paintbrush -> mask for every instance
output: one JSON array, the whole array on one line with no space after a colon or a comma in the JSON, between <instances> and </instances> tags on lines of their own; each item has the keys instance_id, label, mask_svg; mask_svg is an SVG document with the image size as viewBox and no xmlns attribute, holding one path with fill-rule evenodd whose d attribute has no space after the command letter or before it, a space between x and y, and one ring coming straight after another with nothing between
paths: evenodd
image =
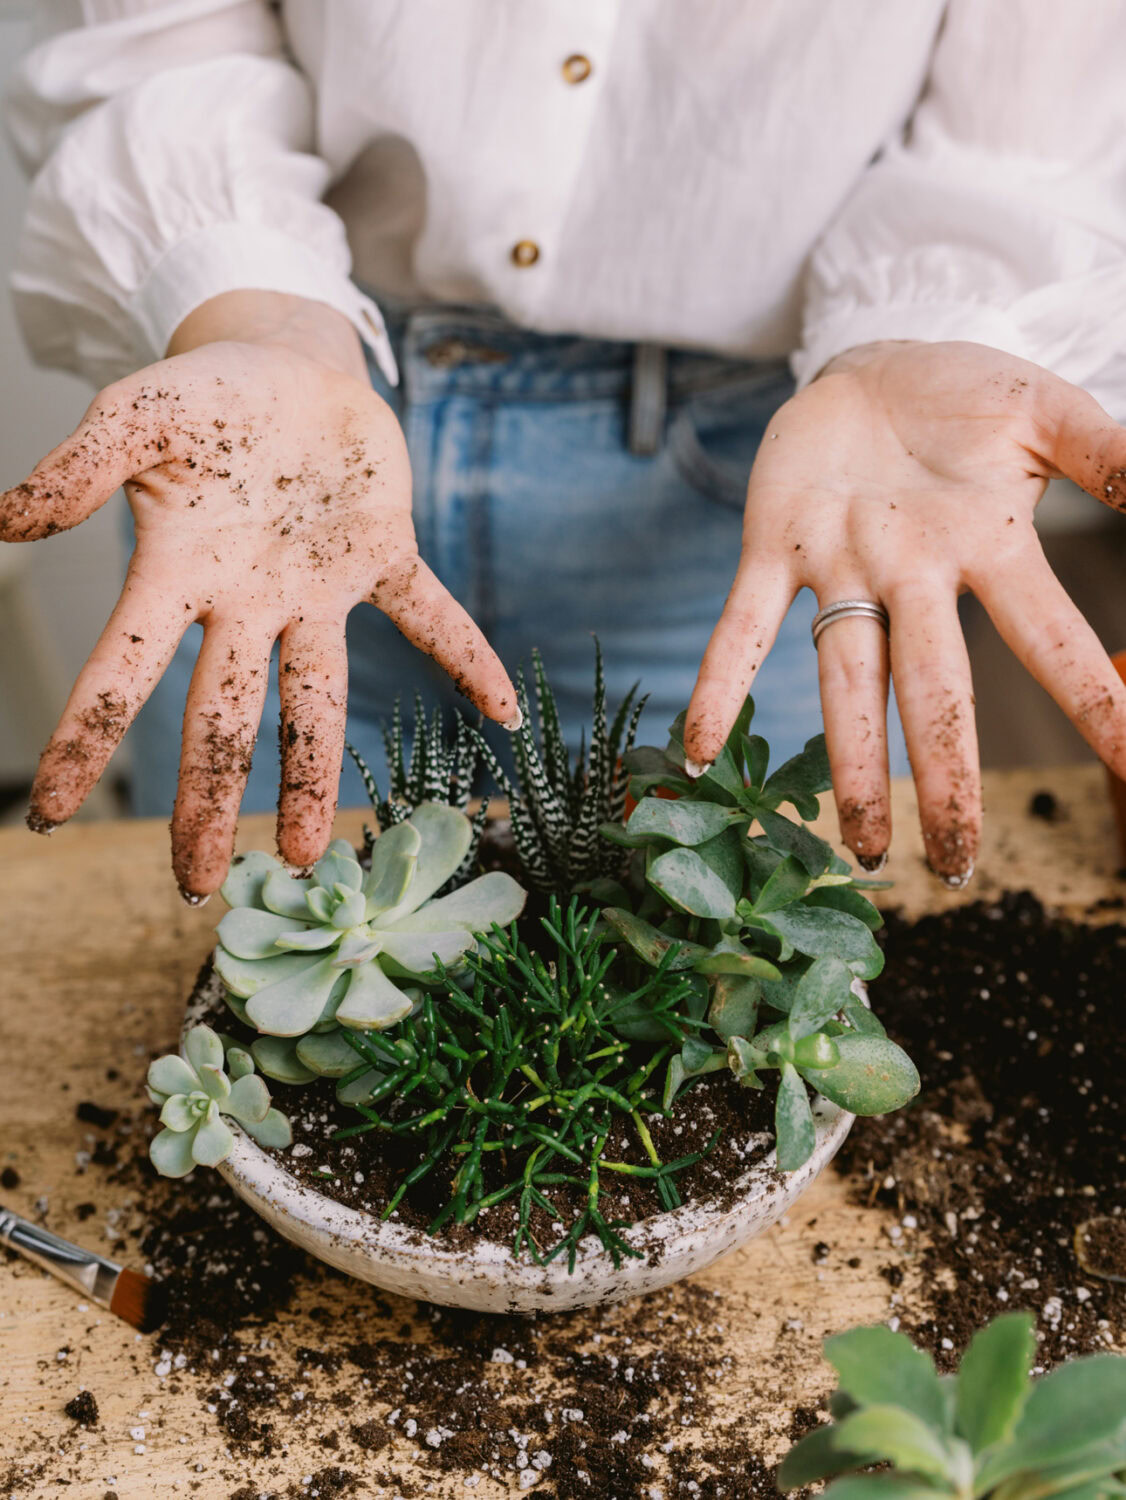
<instances>
[{"instance_id":1,"label":"paintbrush","mask_svg":"<svg viewBox=\"0 0 1126 1500\"><path fill-rule=\"evenodd\" d=\"M143 1333L151 1332L163 1322L167 1304L166 1291L162 1284L96 1253L82 1248L0 1206L0 1244L10 1247Z\"/></svg>"}]
</instances>

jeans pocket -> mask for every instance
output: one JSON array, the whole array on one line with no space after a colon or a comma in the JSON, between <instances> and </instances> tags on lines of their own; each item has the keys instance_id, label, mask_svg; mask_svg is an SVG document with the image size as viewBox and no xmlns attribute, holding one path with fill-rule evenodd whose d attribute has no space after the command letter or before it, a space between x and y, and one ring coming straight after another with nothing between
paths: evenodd
<instances>
[{"instance_id":1,"label":"jeans pocket","mask_svg":"<svg viewBox=\"0 0 1126 1500\"><path fill-rule=\"evenodd\" d=\"M772 368L730 385L691 396L672 414L667 437L668 453L683 479L706 499L741 512L744 506L751 466L770 418L792 393L794 383L783 367Z\"/></svg>"}]
</instances>

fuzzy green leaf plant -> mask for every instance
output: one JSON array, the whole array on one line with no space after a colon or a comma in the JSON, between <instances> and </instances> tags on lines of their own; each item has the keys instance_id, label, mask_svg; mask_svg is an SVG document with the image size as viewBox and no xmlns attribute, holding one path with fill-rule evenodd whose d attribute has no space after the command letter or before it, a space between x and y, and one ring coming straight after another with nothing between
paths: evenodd
<instances>
[{"instance_id":1,"label":"fuzzy green leaf plant","mask_svg":"<svg viewBox=\"0 0 1126 1500\"><path fill-rule=\"evenodd\" d=\"M789 1453L779 1469L778 1486L783 1492L832 1478L828 1500L1047 1500L1055 1495L1073 1500L1099 1500L1126 1495L1126 1358L1108 1353L1071 1361L1034 1380L1030 1377L1035 1346L1034 1319L1023 1312L1001 1316L973 1337L956 1376L939 1376L930 1358L905 1336L883 1327L862 1328L827 1339L824 1350L840 1381L830 1403L832 1422L811 1431ZM879 1464L883 1472L862 1472Z\"/></svg>"},{"instance_id":2,"label":"fuzzy green leaf plant","mask_svg":"<svg viewBox=\"0 0 1126 1500\"><path fill-rule=\"evenodd\" d=\"M161 1129L149 1144L150 1160L161 1175L179 1178L198 1166L216 1166L231 1153L235 1137L224 1116L234 1119L260 1144L278 1149L289 1145L292 1138L288 1119L271 1105L271 1097L248 1052L233 1045L225 1052L223 1039L207 1025L196 1025L185 1036L183 1057L171 1053L154 1060L148 1071L147 1086L150 1101L160 1106Z\"/></svg>"},{"instance_id":3,"label":"fuzzy green leaf plant","mask_svg":"<svg viewBox=\"0 0 1126 1500\"><path fill-rule=\"evenodd\" d=\"M307 878L293 878L274 857L258 851L236 859L221 892L230 909L219 924L214 964L236 1016L262 1034L250 1049L261 1071L277 1081L296 1084L321 1076L340 1077L354 1070L355 1055L344 1032L384 1030L407 1017L437 970L454 969L475 946L477 934L514 920L523 908L526 893L512 877L500 871L484 874L444 896L435 897L463 862L473 834L469 818L454 807L425 801L375 839L366 871L347 841L335 841Z\"/></svg>"},{"instance_id":4,"label":"fuzzy green leaf plant","mask_svg":"<svg viewBox=\"0 0 1126 1500\"><path fill-rule=\"evenodd\" d=\"M517 673L518 700L523 714L522 727L511 737L517 775L515 783L477 730L469 730L497 784L508 798L514 840L525 876L534 890L565 899L577 890L590 889L596 882L618 879L626 862L621 850L602 836L602 826L619 823L625 809L629 777L623 760L632 747L646 698L638 698L635 683L609 722L602 652L596 639L594 697L589 750L582 746L573 763L563 737L557 705L538 650L532 653L539 737L534 734L523 670Z\"/></svg>"},{"instance_id":5,"label":"fuzzy green leaf plant","mask_svg":"<svg viewBox=\"0 0 1126 1500\"><path fill-rule=\"evenodd\" d=\"M706 976L711 994L706 1023L669 1062L665 1083L665 1108L692 1079L726 1068L746 1087L762 1088L766 1072L778 1073L776 1132L778 1165L787 1172L803 1165L815 1148L816 1126L808 1089L855 1114L880 1114L901 1107L919 1090L917 1069L864 1003L856 983L879 975L884 957L872 934L883 920L844 861L800 820L817 816L819 794L831 785L823 736L809 741L802 752L768 775L768 749L763 738L749 734L754 707L749 697L722 751L706 775L690 779L684 770L683 714L673 723L667 748L641 747L624 757L636 806L624 824L605 823L602 837L631 852L631 867L620 889L627 903L606 906L603 918L645 963ZM780 811L792 805L797 820Z\"/></svg>"}]
</instances>

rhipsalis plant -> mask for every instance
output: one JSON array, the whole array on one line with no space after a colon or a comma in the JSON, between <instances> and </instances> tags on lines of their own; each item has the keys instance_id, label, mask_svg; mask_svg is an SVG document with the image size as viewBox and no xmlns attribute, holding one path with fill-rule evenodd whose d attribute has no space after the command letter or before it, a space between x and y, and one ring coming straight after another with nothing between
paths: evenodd
<instances>
[{"instance_id":1,"label":"rhipsalis plant","mask_svg":"<svg viewBox=\"0 0 1126 1500\"><path fill-rule=\"evenodd\" d=\"M272 1106L268 1088L255 1073L253 1057L233 1044L224 1052L224 1040L208 1026L197 1025L188 1032L184 1043L185 1057L169 1053L150 1064L147 1081L149 1099L160 1106L162 1130L150 1141L149 1156L159 1174L182 1178L196 1166L216 1166L230 1154L235 1136L223 1116L233 1118L262 1145L277 1148L289 1146L292 1138L288 1120Z\"/></svg>"},{"instance_id":2,"label":"rhipsalis plant","mask_svg":"<svg viewBox=\"0 0 1126 1500\"><path fill-rule=\"evenodd\" d=\"M523 672L517 674L518 697L524 724L511 738L518 777L515 785L482 737L472 730L489 769L508 798L514 839L525 876L536 891L563 897L602 878L619 876L626 862L621 850L602 837L602 825L619 823L625 807L629 777L621 758L631 749L646 699L637 697L637 685L631 688L608 724L605 677L600 646L596 643L594 699L589 751L581 747L573 764L564 741L555 699L538 652L532 653L540 743L533 733Z\"/></svg>"},{"instance_id":3,"label":"rhipsalis plant","mask_svg":"<svg viewBox=\"0 0 1126 1500\"><path fill-rule=\"evenodd\" d=\"M459 714L453 732L447 732L440 709L434 709L428 722L421 696L415 694L413 738L409 760L406 754L401 699L396 698L390 724L383 724L383 738L389 781L387 797L382 796L368 764L350 743L345 747L358 768L374 812L380 833L407 819L424 802L444 803L466 813L481 761L480 744ZM471 835L464 858L439 895L466 883L477 870L477 851L487 818L488 800L484 797L471 822ZM370 853L376 836L365 826L365 852Z\"/></svg>"},{"instance_id":4,"label":"rhipsalis plant","mask_svg":"<svg viewBox=\"0 0 1126 1500\"><path fill-rule=\"evenodd\" d=\"M1030 1374L1035 1346L1033 1318L1019 1312L1000 1317L973 1337L956 1376L939 1377L930 1358L887 1327L862 1328L826 1340L825 1353L840 1379L830 1403L833 1423L814 1429L791 1450L779 1469L778 1485L783 1492L830 1478L829 1500L986 1500L1044 1500L1053 1496L1084 1500L1126 1495L1126 1357L1108 1354L1078 1359L1032 1381ZM889 1466L883 1473L857 1473L874 1465Z\"/></svg>"},{"instance_id":5,"label":"rhipsalis plant","mask_svg":"<svg viewBox=\"0 0 1126 1500\"><path fill-rule=\"evenodd\" d=\"M280 1082L301 1083L317 1075L340 1076L352 1070L354 1059L345 1032L381 1030L405 1018L419 999L417 985L435 981L435 970L453 966L475 946L475 934L513 920L523 908L525 893L512 877L500 871L485 874L446 896L434 898L463 861L472 835L468 817L450 806L422 802L408 820L394 823L375 841L366 873L346 841L335 841L307 879L295 879L270 855L256 851L235 862L221 892L231 908L219 925L213 966L227 989L229 1004L242 1021L264 1034L251 1047L260 1070Z\"/></svg>"},{"instance_id":6,"label":"rhipsalis plant","mask_svg":"<svg viewBox=\"0 0 1126 1500\"><path fill-rule=\"evenodd\" d=\"M707 1031L691 1035L667 1067L664 1101L669 1108L686 1081L727 1067L746 1087L761 1088L766 1069L779 1073L776 1113L777 1161L783 1171L801 1167L815 1148L815 1122L806 1088L857 1114L881 1114L901 1106L919 1090L917 1070L856 994L856 981L878 976L884 959L872 935L882 920L847 866L822 839L778 809L788 802L802 818L817 816L819 794L831 785L823 736L768 776L766 741L749 733L754 704L748 699L727 742L708 773L694 780L684 772L683 715L673 724L667 749L640 747L624 757L636 806L624 825L604 824L603 837L635 853L620 895L630 903L606 907L603 917L646 963L707 976L712 986Z\"/></svg>"},{"instance_id":7,"label":"rhipsalis plant","mask_svg":"<svg viewBox=\"0 0 1126 1500\"><path fill-rule=\"evenodd\" d=\"M665 1207L679 1204L676 1174L699 1159L700 1152L672 1161L659 1160L644 1117L660 1110L651 1082L706 1005L706 984L699 976L672 973L668 962L642 972L640 985L630 991L614 980L616 949L604 947L597 915L572 901L564 912L554 900L534 950L511 930L484 937L464 979L447 974L442 998L425 996L420 1013L390 1035L349 1033L357 1065L354 1076L341 1082L365 1122L342 1130L341 1137L379 1131L419 1137L422 1159L403 1179L383 1214L392 1214L405 1193L435 1170L451 1184L450 1197L429 1227L433 1233L451 1220L468 1224L483 1210L512 1198L519 1209L514 1251L525 1249L540 1264L566 1253L572 1266L583 1235L596 1235L614 1260L638 1253L619 1236L623 1224L602 1214L599 1196L608 1173L651 1178ZM567 1186L579 1188L585 1205L555 1245L537 1243L530 1220L538 1207L555 1223L571 1217L552 1195ZM605 1158L606 1141L615 1119L626 1117L648 1160L645 1166ZM659 1045L637 1048L632 1027L640 1013L663 1034Z\"/></svg>"}]
</instances>

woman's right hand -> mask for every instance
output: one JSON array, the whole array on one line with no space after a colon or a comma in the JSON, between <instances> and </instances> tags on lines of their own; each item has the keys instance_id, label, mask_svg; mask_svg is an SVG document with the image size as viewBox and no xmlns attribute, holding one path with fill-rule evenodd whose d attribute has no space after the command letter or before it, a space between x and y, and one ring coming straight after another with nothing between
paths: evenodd
<instances>
[{"instance_id":1,"label":"woman's right hand","mask_svg":"<svg viewBox=\"0 0 1126 1500\"><path fill-rule=\"evenodd\" d=\"M78 810L192 621L201 621L205 634L187 698L172 836L173 871L187 900L199 901L223 883L233 849L237 818L267 688L271 648L279 639L282 764L277 843L283 859L303 867L321 856L331 835L342 758L347 697L346 616L363 600L383 610L409 640L438 661L483 714L510 727L519 718L514 686L481 632L419 557L411 517L411 479L404 439L392 412L367 384L358 337L342 316L324 305L271 293L237 292L204 303L177 331L167 358L101 391L73 435L44 458L27 480L0 498L0 538L12 542L37 540L82 523L124 483L135 521L136 545L119 602L84 668L38 766L27 822L47 833Z\"/></svg>"}]
</instances>

